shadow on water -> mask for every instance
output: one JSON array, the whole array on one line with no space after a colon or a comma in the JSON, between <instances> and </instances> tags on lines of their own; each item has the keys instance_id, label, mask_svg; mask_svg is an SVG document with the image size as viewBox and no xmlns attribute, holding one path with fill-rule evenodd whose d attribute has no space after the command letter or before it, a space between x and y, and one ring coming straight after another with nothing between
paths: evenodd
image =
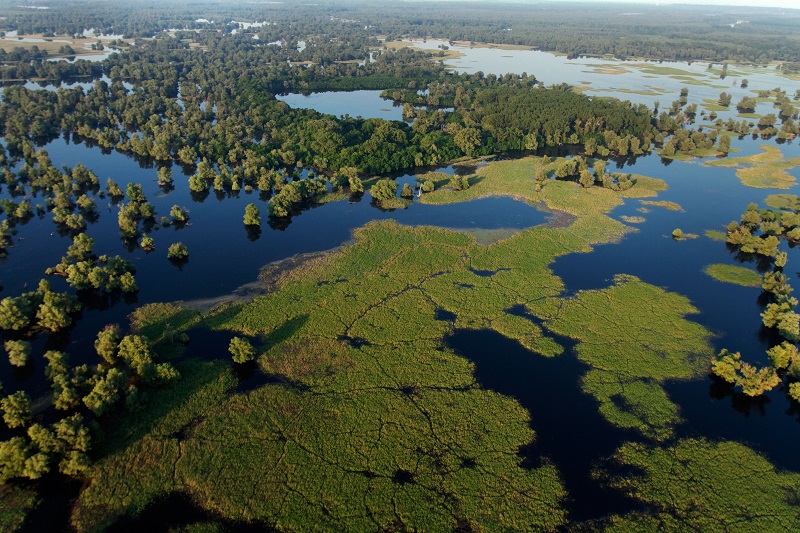
<instances>
[{"instance_id":1,"label":"shadow on water","mask_svg":"<svg viewBox=\"0 0 800 533\"><path fill-rule=\"evenodd\" d=\"M246 339L258 350L262 343L258 338L241 334L235 335L231 331L219 330L213 330L205 326L191 328L187 333L189 337L189 346L186 353L188 357L206 360L231 360L231 355L229 351L229 345L232 338L236 336ZM258 362L254 360L240 364L231 362L233 373L237 379L237 385L234 390L237 393L246 393L257 389L267 384L276 383L292 386L299 386L279 376L264 373L259 367ZM297 326L297 321L293 321L284 326L290 329Z\"/></svg>"},{"instance_id":2,"label":"shadow on water","mask_svg":"<svg viewBox=\"0 0 800 533\"><path fill-rule=\"evenodd\" d=\"M29 513L19 531L23 533L38 533L46 531L67 531L73 502L78 496L82 483L58 474L50 474L40 480L35 484L28 485L38 489L38 494L43 503L42 507Z\"/></svg>"},{"instance_id":3,"label":"shadow on water","mask_svg":"<svg viewBox=\"0 0 800 533\"><path fill-rule=\"evenodd\" d=\"M603 489L591 477L592 466L599 460L611 455L626 437L624 432L612 426L599 414L597 403L580 389L579 382L587 367L575 357L572 351L574 340L554 335L554 339L566 348L566 353L558 357L548 358L532 353L517 342L495 332L486 330L475 331L457 329L445 341L447 346L476 364L476 376L481 385L502 394L514 397L531 413L531 426L537 434L535 440L520 450L524 466L531 468L538 465L541 457L550 458L557 467L570 498L567 504L571 520L584 520L603 517L613 513L624 512L633 508L633 502L620 495Z\"/></svg>"},{"instance_id":4,"label":"shadow on water","mask_svg":"<svg viewBox=\"0 0 800 533\"><path fill-rule=\"evenodd\" d=\"M779 388L760 397L751 398L735 391L732 386L715 378L694 381L668 383L665 388L671 399L681 406L681 415L687 422L678 428L678 437L700 436L713 440L730 440L744 443L758 452L765 454L776 468L800 472L800 456L797 452L797 444L800 440L800 420L791 401L787 399L785 392Z\"/></svg>"},{"instance_id":5,"label":"shadow on water","mask_svg":"<svg viewBox=\"0 0 800 533\"><path fill-rule=\"evenodd\" d=\"M215 531L246 532L255 532L276 531L266 523L252 522L242 522L226 520L196 505L186 493L174 492L148 505L141 513L134 517L124 516L109 528L109 531L137 533L144 531L151 532L161 532L172 531L194 524L214 524Z\"/></svg>"}]
</instances>

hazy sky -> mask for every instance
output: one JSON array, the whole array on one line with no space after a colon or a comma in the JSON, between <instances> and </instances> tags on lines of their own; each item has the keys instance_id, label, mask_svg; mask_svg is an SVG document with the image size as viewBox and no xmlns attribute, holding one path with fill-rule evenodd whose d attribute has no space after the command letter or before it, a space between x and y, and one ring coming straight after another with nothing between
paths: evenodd
<instances>
[{"instance_id":1,"label":"hazy sky","mask_svg":"<svg viewBox=\"0 0 800 533\"><path fill-rule=\"evenodd\" d=\"M724 5L743 6L766 7L778 7L785 8L800 9L800 0L612 0L618 2L661 5L666 4L686 4L709 5ZM586 2L606 2L609 0L575 0Z\"/></svg>"}]
</instances>

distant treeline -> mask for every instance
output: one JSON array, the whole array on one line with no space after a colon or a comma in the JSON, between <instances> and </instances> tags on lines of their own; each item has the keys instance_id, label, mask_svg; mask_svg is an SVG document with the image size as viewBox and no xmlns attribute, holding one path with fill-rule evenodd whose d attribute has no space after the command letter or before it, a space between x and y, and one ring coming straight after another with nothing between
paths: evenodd
<instances>
[{"instance_id":1,"label":"distant treeline","mask_svg":"<svg viewBox=\"0 0 800 533\"><path fill-rule=\"evenodd\" d=\"M573 57L585 54L672 60L737 60L763 63L771 60L800 61L800 10L714 6L625 6L618 4L600 4L542 3L531 5L492 3L415 3L413 7L370 2L358 3L323 1L311 7L294 4L216 3L95 2L89 10L84 3L73 0L54 5L46 10L25 9L4 1L4 29L27 33L44 33L56 35L76 35L87 29L128 38L153 36L170 29L202 30L229 32L240 27L235 21L265 21L271 24L255 28L268 43L271 35L280 31L286 39L287 25L302 38L323 26L340 34L343 47L354 35L398 37L409 36L524 45L567 54Z\"/></svg>"}]
</instances>

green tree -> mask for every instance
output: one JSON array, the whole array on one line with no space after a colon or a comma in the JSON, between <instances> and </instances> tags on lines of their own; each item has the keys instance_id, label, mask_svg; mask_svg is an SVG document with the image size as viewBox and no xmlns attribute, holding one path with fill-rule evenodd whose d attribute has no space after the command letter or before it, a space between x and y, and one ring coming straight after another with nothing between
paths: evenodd
<instances>
[{"instance_id":1,"label":"green tree","mask_svg":"<svg viewBox=\"0 0 800 533\"><path fill-rule=\"evenodd\" d=\"M187 210L177 205L173 205L170 210L170 217L172 217L173 221L180 223L184 223L188 221L189 215Z\"/></svg>"},{"instance_id":2,"label":"green tree","mask_svg":"<svg viewBox=\"0 0 800 533\"><path fill-rule=\"evenodd\" d=\"M118 354L119 344L122 338L120 329L118 325L114 324L107 326L97 334L97 338L94 343L94 347L99 356L107 363L111 365L118 363L117 352Z\"/></svg>"},{"instance_id":3,"label":"green tree","mask_svg":"<svg viewBox=\"0 0 800 533\"><path fill-rule=\"evenodd\" d=\"M363 184L360 178L355 176L348 178L348 183L352 194L363 194L364 190Z\"/></svg>"},{"instance_id":4,"label":"green tree","mask_svg":"<svg viewBox=\"0 0 800 533\"><path fill-rule=\"evenodd\" d=\"M255 203L251 203L246 206L244 216L244 225L249 226L260 226L261 221L260 217L260 213L258 208Z\"/></svg>"},{"instance_id":5,"label":"green tree","mask_svg":"<svg viewBox=\"0 0 800 533\"><path fill-rule=\"evenodd\" d=\"M595 179L591 172L587 169L585 169L580 172L579 182L584 188L588 188L594 185Z\"/></svg>"},{"instance_id":6,"label":"green tree","mask_svg":"<svg viewBox=\"0 0 800 533\"><path fill-rule=\"evenodd\" d=\"M735 384L737 377L737 373L742 364L740 352L732 353L726 349L722 349L719 354L716 355L712 361L712 373L730 384Z\"/></svg>"},{"instance_id":7,"label":"green tree","mask_svg":"<svg viewBox=\"0 0 800 533\"><path fill-rule=\"evenodd\" d=\"M172 171L170 167L165 166L158 169L158 185L163 186L168 186L173 184Z\"/></svg>"},{"instance_id":8,"label":"green tree","mask_svg":"<svg viewBox=\"0 0 800 533\"><path fill-rule=\"evenodd\" d=\"M13 330L18 331L24 329L30 325L32 312L27 298L19 297L6 297L0 301L0 329Z\"/></svg>"},{"instance_id":9,"label":"green tree","mask_svg":"<svg viewBox=\"0 0 800 533\"><path fill-rule=\"evenodd\" d=\"M114 199L120 199L124 197L124 193L118 184L113 180L109 178L106 184L106 189L109 195Z\"/></svg>"},{"instance_id":10,"label":"green tree","mask_svg":"<svg viewBox=\"0 0 800 533\"><path fill-rule=\"evenodd\" d=\"M240 337L235 337L231 339L229 346L229 350L233 357L233 361L240 364L252 361L255 357L255 349L248 340Z\"/></svg>"},{"instance_id":11,"label":"green tree","mask_svg":"<svg viewBox=\"0 0 800 533\"><path fill-rule=\"evenodd\" d=\"M147 366L154 363L154 355L150 347L149 341L146 337L139 335L126 335L120 342L118 348L118 357L125 361L128 366L137 374L143 376Z\"/></svg>"},{"instance_id":12,"label":"green tree","mask_svg":"<svg viewBox=\"0 0 800 533\"><path fill-rule=\"evenodd\" d=\"M744 96L737 104L737 110L741 113L754 113L757 103L756 98Z\"/></svg>"},{"instance_id":13,"label":"green tree","mask_svg":"<svg viewBox=\"0 0 800 533\"><path fill-rule=\"evenodd\" d=\"M468 189L470 185L467 177L465 176L455 175L451 178L450 183L451 187L456 191L464 190Z\"/></svg>"},{"instance_id":14,"label":"green tree","mask_svg":"<svg viewBox=\"0 0 800 533\"><path fill-rule=\"evenodd\" d=\"M95 377L93 389L83 399L84 404L97 415L102 415L115 405L120 398L120 392L127 380L124 372L120 369L112 367L108 369L105 375L99 375Z\"/></svg>"},{"instance_id":15,"label":"green tree","mask_svg":"<svg viewBox=\"0 0 800 533\"><path fill-rule=\"evenodd\" d=\"M140 243L140 247L144 250L148 252L155 250L154 239L146 234L142 234L141 242Z\"/></svg>"},{"instance_id":16,"label":"green tree","mask_svg":"<svg viewBox=\"0 0 800 533\"><path fill-rule=\"evenodd\" d=\"M29 363L31 352L31 345L29 342L21 340L8 340L4 342L4 347L8 355L9 361L13 366L24 367Z\"/></svg>"},{"instance_id":17,"label":"green tree","mask_svg":"<svg viewBox=\"0 0 800 533\"><path fill-rule=\"evenodd\" d=\"M30 403L30 399L27 393L23 391L19 391L0 400L0 408L3 412L3 417L4 421L9 428L23 427L29 423L32 415Z\"/></svg>"},{"instance_id":18,"label":"green tree","mask_svg":"<svg viewBox=\"0 0 800 533\"><path fill-rule=\"evenodd\" d=\"M393 199L396 197L397 185L392 179L384 178L375 183L370 189L370 193L377 202Z\"/></svg>"},{"instance_id":19,"label":"green tree","mask_svg":"<svg viewBox=\"0 0 800 533\"><path fill-rule=\"evenodd\" d=\"M414 191L409 183L405 183L402 190L400 194L401 197L406 198L412 198L414 195Z\"/></svg>"},{"instance_id":20,"label":"green tree","mask_svg":"<svg viewBox=\"0 0 800 533\"><path fill-rule=\"evenodd\" d=\"M730 145L731 143L730 136L726 135L721 135L719 142L719 151L724 154L728 154L730 150Z\"/></svg>"},{"instance_id":21,"label":"green tree","mask_svg":"<svg viewBox=\"0 0 800 533\"><path fill-rule=\"evenodd\" d=\"M182 260L188 258L188 251L185 245L181 242L177 242L170 245L167 256L169 259Z\"/></svg>"}]
</instances>

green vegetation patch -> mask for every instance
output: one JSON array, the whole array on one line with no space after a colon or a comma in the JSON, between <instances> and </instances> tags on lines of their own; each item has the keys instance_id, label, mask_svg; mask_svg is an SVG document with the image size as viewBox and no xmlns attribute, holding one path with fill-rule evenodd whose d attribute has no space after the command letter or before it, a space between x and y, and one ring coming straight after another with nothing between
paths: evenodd
<instances>
[{"instance_id":1,"label":"green vegetation patch","mask_svg":"<svg viewBox=\"0 0 800 533\"><path fill-rule=\"evenodd\" d=\"M77 505L75 523L83 530L127 513L135 513L159 494L188 490L200 505L230 519L261 520L283 529L387 529L392 527L453 529L461 522L492 529L554 529L565 520L559 502L565 496L554 467L546 463L532 470L522 468L517 449L533 440L527 413L515 401L477 386L470 362L441 349L441 339L453 326L436 318L437 309L444 308L475 322L521 338L525 343L551 355L562 349L522 318L507 316L508 290L491 277L474 274L469 268L483 268L496 258L467 235L435 228L409 228L387 222L370 224L356 232L357 241L339 252L305 263L296 273L288 272L276 290L243 307L209 318L210 324L262 336L259 365L265 371L282 377L288 384L268 384L248 394L226 396L216 380L195 392L204 399L174 408L145 437L103 460ZM531 291L557 295L564 287L546 268L549 258L526 265L508 279L543 278ZM528 257L518 246L504 246L505 264ZM125 481L124 468L143 461L141 479Z\"/></svg>"},{"instance_id":2,"label":"green vegetation patch","mask_svg":"<svg viewBox=\"0 0 800 533\"><path fill-rule=\"evenodd\" d=\"M624 191L615 191L601 187L582 188L571 182L554 180L547 180L538 191L534 177L537 169L541 167L549 175L553 174L564 158L528 157L518 160L496 161L476 170L475 175L469 176L470 188L465 190L457 191L442 189L423 195L420 200L425 203L434 204L446 204L468 201L474 199L492 196L509 196L533 205L543 204L548 208L566 212L576 216L606 213L623 202L624 198L644 198L656 196L658 192L666 190L666 184L661 180L638 175L631 175L634 186Z\"/></svg>"},{"instance_id":3,"label":"green vegetation patch","mask_svg":"<svg viewBox=\"0 0 800 533\"><path fill-rule=\"evenodd\" d=\"M203 363L195 361L177 366L182 376L172 387L152 392L139 411L114 418L97 452L100 458L91 469L87 482L74 507L70 523L79 531L104 529L125 514L135 515L155 499L178 490L174 476L176 465L181 453L181 433L189 434L205 413L220 405L234 382L229 370L222 363Z\"/></svg>"},{"instance_id":4,"label":"green vegetation patch","mask_svg":"<svg viewBox=\"0 0 800 533\"><path fill-rule=\"evenodd\" d=\"M686 315L698 312L687 299L643 282L632 276L618 276L616 285L608 289L582 292L572 299L542 301L530 306L536 315L543 316L549 329L580 341L576 349L579 358L592 367L582 381L583 389L600 401L600 412L612 423L621 427L635 429L652 438L663 439L672 436L672 428L680 419L677 407L664 392L662 385L667 380L691 379L703 374L707 367L711 352L709 332L699 325L686 319Z\"/></svg>"},{"instance_id":5,"label":"green vegetation patch","mask_svg":"<svg viewBox=\"0 0 800 533\"><path fill-rule=\"evenodd\" d=\"M787 210L794 210L800 202L800 198L798 196L791 194L774 194L767 196L764 202L766 205L774 209Z\"/></svg>"},{"instance_id":6,"label":"green vegetation patch","mask_svg":"<svg viewBox=\"0 0 800 533\"><path fill-rule=\"evenodd\" d=\"M762 277L756 272L748 268L739 266L722 264L713 264L707 266L703 271L708 275L718 281L749 287L761 287Z\"/></svg>"},{"instance_id":7,"label":"green vegetation patch","mask_svg":"<svg viewBox=\"0 0 800 533\"><path fill-rule=\"evenodd\" d=\"M720 105L716 99L704 99L702 102L703 107L710 112L719 112L728 111L729 107L724 106Z\"/></svg>"},{"instance_id":8,"label":"green vegetation patch","mask_svg":"<svg viewBox=\"0 0 800 533\"><path fill-rule=\"evenodd\" d=\"M630 64L631 67L639 69L642 73L661 76L668 76L672 77L679 76L696 77L702 77L705 75L677 68L647 63L637 63L635 64Z\"/></svg>"},{"instance_id":9,"label":"green vegetation patch","mask_svg":"<svg viewBox=\"0 0 800 533\"><path fill-rule=\"evenodd\" d=\"M719 230L706 230L704 233L707 238L717 241L724 242L727 240L727 233L723 231Z\"/></svg>"},{"instance_id":10,"label":"green vegetation patch","mask_svg":"<svg viewBox=\"0 0 800 533\"><path fill-rule=\"evenodd\" d=\"M644 200L640 202L644 205L656 207L661 207L668 210L673 211L683 212L683 208L678 203L670 201L648 201Z\"/></svg>"},{"instance_id":11,"label":"green vegetation patch","mask_svg":"<svg viewBox=\"0 0 800 533\"><path fill-rule=\"evenodd\" d=\"M644 515L635 513L613 519L611 531L727 531L734 532L757 531L796 531L800 526L800 515L797 510L797 502L800 498L800 474L778 471L762 456L741 444L727 441L716 443L700 439L686 439L667 447L651 447L641 443L626 443L616 453L613 461L626 468L627 476L606 478L611 486L651 507L653 511Z\"/></svg>"},{"instance_id":12,"label":"green vegetation patch","mask_svg":"<svg viewBox=\"0 0 800 533\"><path fill-rule=\"evenodd\" d=\"M646 222L646 218L645 217L637 216L632 216L624 215L619 218L628 223L635 224L640 224Z\"/></svg>"},{"instance_id":13,"label":"green vegetation patch","mask_svg":"<svg viewBox=\"0 0 800 533\"><path fill-rule=\"evenodd\" d=\"M39 505L40 501L36 491L23 487L4 482L0 487L0 530L5 531L17 531L21 527L29 513Z\"/></svg>"},{"instance_id":14,"label":"green vegetation patch","mask_svg":"<svg viewBox=\"0 0 800 533\"><path fill-rule=\"evenodd\" d=\"M756 188L765 188L788 189L796 184L796 179L786 171L800 165L800 158L785 159L779 147L768 145L761 145L763 153L746 156L708 161L704 163L709 166L730 167L735 167L737 176L744 185Z\"/></svg>"},{"instance_id":15,"label":"green vegetation patch","mask_svg":"<svg viewBox=\"0 0 800 533\"><path fill-rule=\"evenodd\" d=\"M171 340L172 335L179 332L183 332L199 323L201 318L199 313L185 308L179 305L168 303L151 303L139 307L130 315L131 327L133 332L144 335L155 342L162 339Z\"/></svg>"}]
</instances>

